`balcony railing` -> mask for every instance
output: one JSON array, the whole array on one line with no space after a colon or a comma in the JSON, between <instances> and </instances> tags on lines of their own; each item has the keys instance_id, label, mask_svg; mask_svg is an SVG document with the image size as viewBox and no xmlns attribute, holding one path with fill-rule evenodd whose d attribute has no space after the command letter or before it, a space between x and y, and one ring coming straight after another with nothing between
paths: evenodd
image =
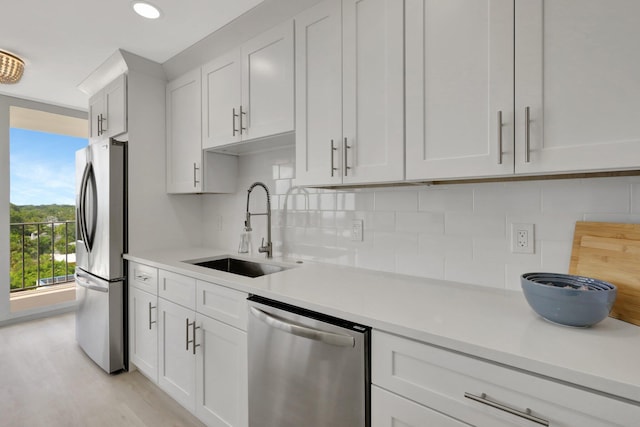
<instances>
[{"instance_id":1,"label":"balcony railing","mask_svg":"<svg viewBox=\"0 0 640 427\"><path fill-rule=\"evenodd\" d=\"M11 243L10 276L10 292L20 291L74 281L75 263L75 221L50 221L52 222L10 223Z\"/></svg>"}]
</instances>

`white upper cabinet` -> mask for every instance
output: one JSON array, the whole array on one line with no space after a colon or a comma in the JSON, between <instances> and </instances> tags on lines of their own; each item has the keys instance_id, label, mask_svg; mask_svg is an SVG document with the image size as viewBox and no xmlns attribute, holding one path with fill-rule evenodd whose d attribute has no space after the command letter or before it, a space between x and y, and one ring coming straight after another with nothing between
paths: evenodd
<instances>
[{"instance_id":1,"label":"white upper cabinet","mask_svg":"<svg viewBox=\"0 0 640 427\"><path fill-rule=\"evenodd\" d=\"M293 22L289 21L262 34L243 44L242 49L242 103L245 108L246 114L242 122L245 129L242 133L243 139L254 139L286 132L294 131L294 59Z\"/></svg>"},{"instance_id":2,"label":"white upper cabinet","mask_svg":"<svg viewBox=\"0 0 640 427\"><path fill-rule=\"evenodd\" d=\"M298 184L342 184L342 45L341 0L326 0L299 15L295 19L296 37L296 180Z\"/></svg>"},{"instance_id":3,"label":"white upper cabinet","mask_svg":"<svg viewBox=\"0 0 640 427\"><path fill-rule=\"evenodd\" d=\"M122 74L89 99L89 135L91 140L99 140L117 136L123 133L127 132L127 94L126 75Z\"/></svg>"},{"instance_id":4,"label":"white upper cabinet","mask_svg":"<svg viewBox=\"0 0 640 427\"><path fill-rule=\"evenodd\" d=\"M513 12L513 0L492 0L481 2L474 0L406 0L406 157L407 179L437 179L513 174Z\"/></svg>"},{"instance_id":5,"label":"white upper cabinet","mask_svg":"<svg viewBox=\"0 0 640 427\"><path fill-rule=\"evenodd\" d=\"M399 181L404 179L404 84L403 53L404 49L403 24L404 1L396 0L343 0L343 125L344 183L357 183Z\"/></svg>"},{"instance_id":6,"label":"white upper cabinet","mask_svg":"<svg viewBox=\"0 0 640 427\"><path fill-rule=\"evenodd\" d=\"M296 182L301 185L354 184L400 181L404 180L403 27L403 2L396 0L327 0L296 17Z\"/></svg>"},{"instance_id":7,"label":"white upper cabinet","mask_svg":"<svg viewBox=\"0 0 640 427\"><path fill-rule=\"evenodd\" d=\"M167 130L166 153L167 157L166 162L167 193L190 193L202 191L202 180L201 123L201 82L200 69L196 69L168 83L166 87L166 122Z\"/></svg>"},{"instance_id":8,"label":"white upper cabinet","mask_svg":"<svg viewBox=\"0 0 640 427\"><path fill-rule=\"evenodd\" d=\"M252 139L257 139L293 131L294 127L294 62L293 23L288 21L248 41L238 48L204 65L202 69L202 89L203 149L210 149Z\"/></svg>"},{"instance_id":9,"label":"white upper cabinet","mask_svg":"<svg viewBox=\"0 0 640 427\"><path fill-rule=\"evenodd\" d=\"M202 143L203 149L212 148L241 141L241 119L244 115L241 103L241 56L239 50L235 50L210 62L202 67L202 119L203 125L202 132Z\"/></svg>"},{"instance_id":10,"label":"white upper cabinet","mask_svg":"<svg viewBox=\"0 0 640 427\"><path fill-rule=\"evenodd\" d=\"M640 16L640 2L633 0L566 0L561 1L515 0L516 69L516 139L523 142L516 145L515 169L517 173L539 173L636 168L640 165L640 58L637 51L640 44L640 28L637 21ZM528 127L525 111L528 107L529 114Z\"/></svg>"},{"instance_id":11,"label":"white upper cabinet","mask_svg":"<svg viewBox=\"0 0 640 427\"><path fill-rule=\"evenodd\" d=\"M605 0L577 0L555 1L533 0L492 0L485 2L470 0L406 0L406 72L407 180L447 179L516 175L530 175L632 169L640 167L640 108L637 101L640 97L640 58L636 53L640 35L635 17L640 16L640 3L632 0L620 0L613 6Z\"/></svg>"}]
</instances>

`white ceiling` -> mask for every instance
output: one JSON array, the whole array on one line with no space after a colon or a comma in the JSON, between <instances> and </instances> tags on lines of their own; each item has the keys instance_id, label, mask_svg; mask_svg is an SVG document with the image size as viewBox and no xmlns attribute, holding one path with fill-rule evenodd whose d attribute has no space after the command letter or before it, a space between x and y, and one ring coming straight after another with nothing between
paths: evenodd
<instances>
[{"instance_id":1,"label":"white ceiling","mask_svg":"<svg viewBox=\"0 0 640 427\"><path fill-rule=\"evenodd\" d=\"M119 48L157 62L162 63L215 31L264 0L150 0L164 12L159 20L147 20L134 13L131 7L131 0L15 0L2 5L3 22L0 26L0 50L7 50L22 57L26 63L24 76L19 83L12 85L0 85L0 94L40 101L52 104L86 110L88 99L77 87L85 78Z\"/></svg>"}]
</instances>

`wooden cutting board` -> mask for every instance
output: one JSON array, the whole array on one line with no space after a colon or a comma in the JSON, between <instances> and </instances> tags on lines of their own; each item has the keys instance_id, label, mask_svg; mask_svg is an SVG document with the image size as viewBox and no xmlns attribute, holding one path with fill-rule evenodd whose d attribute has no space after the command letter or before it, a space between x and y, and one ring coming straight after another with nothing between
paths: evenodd
<instances>
[{"instance_id":1,"label":"wooden cutting board","mask_svg":"<svg viewBox=\"0 0 640 427\"><path fill-rule=\"evenodd\" d=\"M640 224L607 223L603 222L576 222L569 273L572 274L600 279L611 283L617 286L618 290L616 301L609 316L640 326Z\"/></svg>"}]
</instances>

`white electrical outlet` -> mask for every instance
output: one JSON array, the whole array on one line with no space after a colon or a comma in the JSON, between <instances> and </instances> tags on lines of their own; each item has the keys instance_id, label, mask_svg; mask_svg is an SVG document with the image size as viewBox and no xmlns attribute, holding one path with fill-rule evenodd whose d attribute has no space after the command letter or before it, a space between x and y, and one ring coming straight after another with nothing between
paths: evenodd
<instances>
[{"instance_id":1,"label":"white electrical outlet","mask_svg":"<svg viewBox=\"0 0 640 427\"><path fill-rule=\"evenodd\" d=\"M511 226L511 233L512 243L511 247L512 253L519 253L534 254L534 244L535 240L534 229L534 224L513 223Z\"/></svg>"},{"instance_id":2,"label":"white electrical outlet","mask_svg":"<svg viewBox=\"0 0 640 427\"><path fill-rule=\"evenodd\" d=\"M363 241L363 220L353 220L352 222L351 233L351 240L354 241Z\"/></svg>"}]
</instances>

